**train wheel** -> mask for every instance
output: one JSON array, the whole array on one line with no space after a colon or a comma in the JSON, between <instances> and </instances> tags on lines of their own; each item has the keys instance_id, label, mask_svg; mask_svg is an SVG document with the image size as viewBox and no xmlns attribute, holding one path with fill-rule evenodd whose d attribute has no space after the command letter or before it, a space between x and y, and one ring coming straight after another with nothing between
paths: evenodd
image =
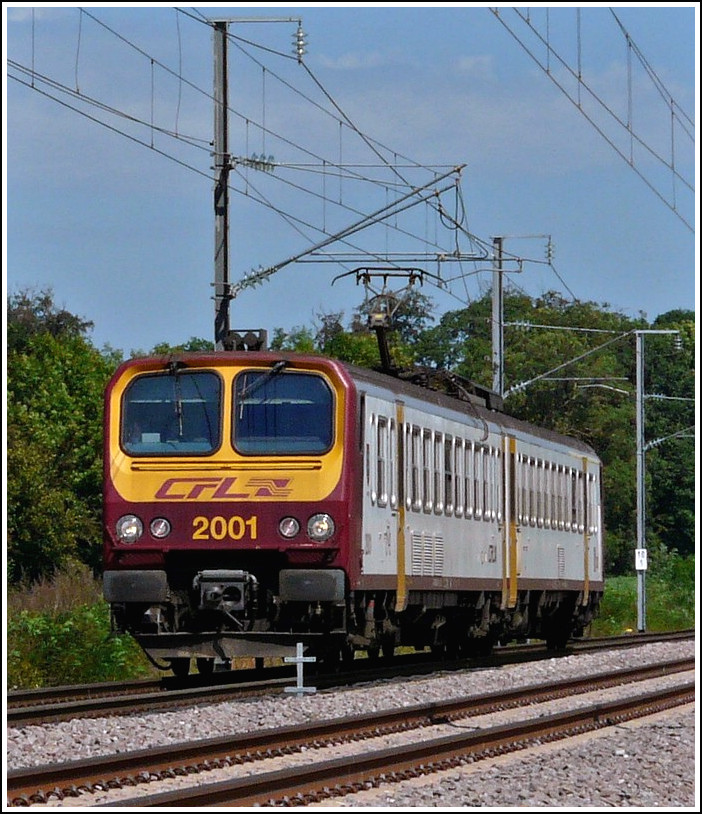
<instances>
[{"instance_id":1,"label":"train wheel","mask_svg":"<svg viewBox=\"0 0 702 814\"><path fill-rule=\"evenodd\" d=\"M196 658L196 664L198 672L202 675L212 675L214 671L215 660L212 658Z\"/></svg>"},{"instance_id":2,"label":"train wheel","mask_svg":"<svg viewBox=\"0 0 702 814\"><path fill-rule=\"evenodd\" d=\"M190 658L172 658L170 661L170 667L173 673L177 677L184 677L189 674L190 666Z\"/></svg>"},{"instance_id":3,"label":"train wheel","mask_svg":"<svg viewBox=\"0 0 702 814\"><path fill-rule=\"evenodd\" d=\"M565 630L566 631L557 631L549 633L546 638L546 646L548 651L562 651L566 649L570 636L569 631Z\"/></svg>"},{"instance_id":4,"label":"train wheel","mask_svg":"<svg viewBox=\"0 0 702 814\"><path fill-rule=\"evenodd\" d=\"M446 658L451 661L454 661L460 658L462 654L462 648L459 642L453 640L446 643Z\"/></svg>"},{"instance_id":5,"label":"train wheel","mask_svg":"<svg viewBox=\"0 0 702 814\"><path fill-rule=\"evenodd\" d=\"M348 670L352 669L354 665L355 657L355 651L353 647L348 644L343 644L341 650L341 657L342 665L343 669Z\"/></svg>"},{"instance_id":6,"label":"train wheel","mask_svg":"<svg viewBox=\"0 0 702 814\"><path fill-rule=\"evenodd\" d=\"M395 642L394 635L391 635L384 638L381 647L382 654L384 659L389 660L393 658L395 654Z\"/></svg>"},{"instance_id":7,"label":"train wheel","mask_svg":"<svg viewBox=\"0 0 702 814\"><path fill-rule=\"evenodd\" d=\"M351 670L354 664L355 652L352 646L346 642L332 646L320 653L317 658L317 662L322 672L338 672L342 670Z\"/></svg>"},{"instance_id":8,"label":"train wheel","mask_svg":"<svg viewBox=\"0 0 702 814\"><path fill-rule=\"evenodd\" d=\"M494 639L490 636L486 636L482 637L469 638L466 647L466 655L470 658L482 658L490 656L492 652L494 644Z\"/></svg>"},{"instance_id":9,"label":"train wheel","mask_svg":"<svg viewBox=\"0 0 702 814\"><path fill-rule=\"evenodd\" d=\"M568 606L557 611L549 621L548 627L544 630L547 650L552 651L561 651L565 650L569 641L571 632L571 621L572 611Z\"/></svg>"},{"instance_id":10,"label":"train wheel","mask_svg":"<svg viewBox=\"0 0 702 814\"><path fill-rule=\"evenodd\" d=\"M366 649L368 660L371 662L377 662L379 658L380 652L380 647L371 647Z\"/></svg>"},{"instance_id":11,"label":"train wheel","mask_svg":"<svg viewBox=\"0 0 702 814\"><path fill-rule=\"evenodd\" d=\"M331 646L330 648L316 654L316 661L313 667L311 665L311 672L317 672L326 674L330 673L339 672L342 655L340 650Z\"/></svg>"},{"instance_id":12,"label":"train wheel","mask_svg":"<svg viewBox=\"0 0 702 814\"><path fill-rule=\"evenodd\" d=\"M487 636L479 640L478 649L479 655L483 657L487 657L491 655L493 651L494 644L494 640L491 636Z\"/></svg>"}]
</instances>

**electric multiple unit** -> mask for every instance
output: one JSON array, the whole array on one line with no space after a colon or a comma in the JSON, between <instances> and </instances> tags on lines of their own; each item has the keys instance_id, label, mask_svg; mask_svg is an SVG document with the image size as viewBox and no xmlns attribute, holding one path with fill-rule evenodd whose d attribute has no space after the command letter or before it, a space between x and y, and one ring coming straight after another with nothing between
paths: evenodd
<instances>
[{"instance_id":1,"label":"electric multiple unit","mask_svg":"<svg viewBox=\"0 0 702 814\"><path fill-rule=\"evenodd\" d=\"M132 360L121 365L107 389L105 414L104 589L116 630L133 635L155 665L183 674L194 657L201 672L211 671L216 659L293 655L298 641L321 660L350 659L356 649L389 653L399 645L457 652L488 652L495 643L528 638L544 638L550 647L562 647L592 620L603 592L601 463L588 445L524 423L491 408L481 398L459 399L382 374L312 355L257 351L198 354Z\"/></svg>"}]
</instances>

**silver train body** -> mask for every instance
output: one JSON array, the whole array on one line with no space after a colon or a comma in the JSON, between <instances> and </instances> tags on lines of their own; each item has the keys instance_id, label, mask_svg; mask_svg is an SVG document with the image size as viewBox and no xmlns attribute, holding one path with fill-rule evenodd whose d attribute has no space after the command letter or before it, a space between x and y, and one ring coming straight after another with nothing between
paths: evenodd
<instances>
[{"instance_id":1,"label":"silver train body","mask_svg":"<svg viewBox=\"0 0 702 814\"><path fill-rule=\"evenodd\" d=\"M391 644L415 640L439 648L488 652L494 643L543 637L552 649L562 648L572 636L581 635L598 610L603 588L603 540L600 460L587 444L539 428L475 403L458 402L445 396L396 383L388 387L373 375L355 370L356 386L362 394L363 446L363 494L359 588L366 595L376 590L375 617L378 613L376 592L389 588L382 619Z\"/></svg>"}]
</instances>

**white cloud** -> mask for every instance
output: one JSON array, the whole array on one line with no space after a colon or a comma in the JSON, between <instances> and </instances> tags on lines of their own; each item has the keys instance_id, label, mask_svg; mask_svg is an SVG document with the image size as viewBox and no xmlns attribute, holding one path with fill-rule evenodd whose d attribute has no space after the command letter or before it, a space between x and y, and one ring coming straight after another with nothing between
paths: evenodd
<instances>
[{"instance_id":1,"label":"white cloud","mask_svg":"<svg viewBox=\"0 0 702 814\"><path fill-rule=\"evenodd\" d=\"M462 74L484 79L495 79L494 68L494 62L492 56L488 55L481 56L463 56L458 59L456 65L456 70Z\"/></svg>"},{"instance_id":2,"label":"white cloud","mask_svg":"<svg viewBox=\"0 0 702 814\"><path fill-rule=\"evenodd\" d=\"M395 65L399 63L398 55L377 51L370 52L348 52L333 59L322 55L318 60L321 66L330 70L363 70L372 69L389 65Z\"/></svg>"},{"instance_id":3,"label":"white cloud","mask_svg":"<svg viewBox=\"0 0 702 814\"><path fill-rule=\"evenodd\" d=\"M30 4L23 6L8 6L6 11L8 23L24 23L33 20L36 22L42 20L55 19L59 16L65 16L75 12L74 7L64 7L62 6L50 7L33 6Z\"/></svg>"}]
</instances>

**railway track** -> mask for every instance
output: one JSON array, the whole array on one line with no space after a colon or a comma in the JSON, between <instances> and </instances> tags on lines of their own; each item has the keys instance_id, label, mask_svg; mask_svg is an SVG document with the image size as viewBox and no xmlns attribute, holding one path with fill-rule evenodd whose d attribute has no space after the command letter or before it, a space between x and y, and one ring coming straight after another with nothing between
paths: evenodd
<instances>
[{"instance_id":1,"label":"railway track","mask_svg":"<svg viewBox=\"0 0 702 814\"><path fill-rule=\"evenodd\" d=\"M540 704L615 687L632 688L636 683L694 671L693 657L563 681L387 711L256 732L235 737L217 738L31 769L12 770L7 773L7 806L28 806L95 793L209 771L320 748L344 742L366 742L374 738L386 739L389 735L446 726L462 719L520 708L519 721L493 726L481 726L423 737L413 737L411 744L397 745L318 762L308 759L301 765L139 797L122 798L108 805L133 808L229 805L302 805L390 781L415 776L523 748L534 743L567 737L695 700L694 676L671 686L638 691L634 697L579 706L575 699L565 711L547 714L535 707Z\"/></svg>"},{"instance_id":2,"label":"railway track","mask_svg":"<svg viewBox=\"0 0 702 814\"><path fill-rule=\"evenodd\" d=\"M183 678L168 677L160 679L60 687L8 693L6 720L8 726L37 725L83 717L106 716L220 701L282 692L294 682L294 671L287 667L273 667L266 670L249 669L204 676L194 675ZM499 666L544 658L546 645L539 643L496 649L492 657L439 661L429 652L396 657L388 663L375 663L367 668L365 660L358 660L354 669L343 673L310 672L318 689L332 688L375 680L401 677L444 670ZM605 648L630 647L652 642L692 639L695 631L681 631L667 634L636 634L580 640L556 655L563 656Z\"/></svg>"}]
</instances>

